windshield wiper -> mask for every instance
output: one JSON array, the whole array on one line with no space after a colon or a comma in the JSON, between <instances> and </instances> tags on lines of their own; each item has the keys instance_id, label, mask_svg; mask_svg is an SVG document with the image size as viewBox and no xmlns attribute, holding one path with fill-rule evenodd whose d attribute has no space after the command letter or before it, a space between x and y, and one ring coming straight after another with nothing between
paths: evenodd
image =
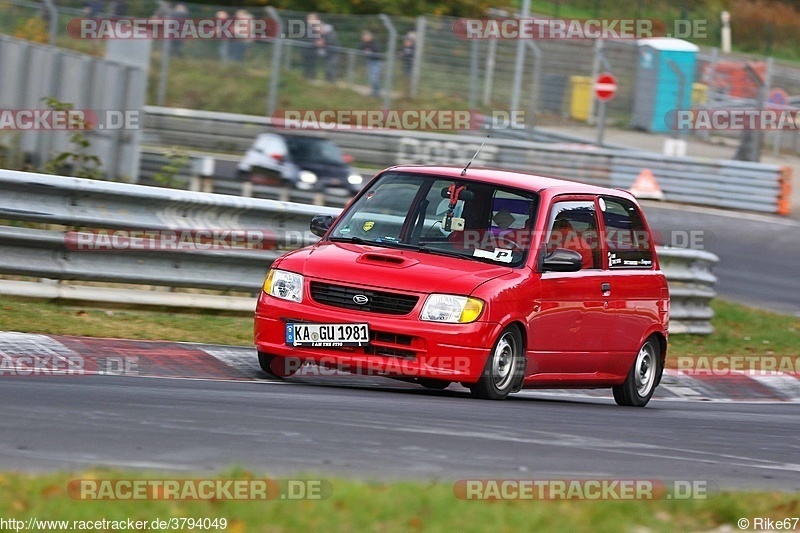
<instances>
[{"instance_id":1,"label":"windshield wiper","mask_svg":"<svg viewBox=\"0 0 800 533\"><path fill-rule=\"evenodd\" d=\"M459 253L446 250L441 250L437 248L430 248L424 245L418 244L410 244L406 242L402 242L389 240L371 241L364 240L360 237L332 237L327 239L333 242L348 242L354 244L366 244L372 246L381 246L385 248L398 248L404 250L413 250L413 251L427 254L440 255L447 257L457 257L463 259L482 259L478 257L467 256Z\"/></svg>"},{"instance_id":2,"label":"windshield wiper","mask_svg":"<svg viewBox=\"0 0 800 533\"><path fill-rule=\"evenodd\" d=\"M393 241L384 241L379 244L384 244L388 247L407 249L420 252L451 257L465 257L457 252L448 251L434 248L430 248L424 245L416 245Z\"/></svg>"},{"instance_id":3,"label":"windshield wiper","mask_svg":"<svg viewBox=\"0 0 800 533\"><path fill-rule=\"evenodd\" d=\"M331 237L327 240L334 242L347 242L357 244L364 244L371 243L371 241L366 241L358 237Z\"/></svg>"}]
</instances>

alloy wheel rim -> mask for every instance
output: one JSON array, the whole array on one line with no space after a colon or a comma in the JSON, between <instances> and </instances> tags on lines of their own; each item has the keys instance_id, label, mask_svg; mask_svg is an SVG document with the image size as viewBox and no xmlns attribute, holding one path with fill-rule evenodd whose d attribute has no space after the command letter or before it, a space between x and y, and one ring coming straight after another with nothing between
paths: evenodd
<instances>
[{"instance_id":1,"label":"alloy wheel rim","mask_svg":"<svg viewBox=\"0 0 800 533\"><path fill-rule=\"evenodd\" d=\"M645 344L638 353L635 365L635 373L636 389L638 394L643 397L649 393L654 383L655 371L655 357L649 344Z\"/></svg>"},{"instance_id":2,"label":"alloy wheel rim","mask_svg":"<svg viewBox=\"0 0 800 533\"><path fill-rule=\"evenodd\" d=\"M493 381L498 390L503 390L508 387L513 377L513 371L515 363L515 342L511 333L506 333L498 342L493 354L492 367Z\"/></svg>"}]
</instances>

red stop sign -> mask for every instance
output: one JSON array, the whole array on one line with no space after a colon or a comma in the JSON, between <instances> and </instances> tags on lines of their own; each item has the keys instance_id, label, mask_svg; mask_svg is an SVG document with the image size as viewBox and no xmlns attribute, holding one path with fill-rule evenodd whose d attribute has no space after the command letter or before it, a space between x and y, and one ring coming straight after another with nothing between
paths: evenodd
<instances>
[{"instance_id":1,"label":"red stop sign","mask_svg":"<svg viewBox=\"0 0 800 533\"><path fill-rule=\"evenodd\" d=\"M615 95L617 91L617 82L615 77L609 73L601 73L598 77L594 84L594 90L597 97L600 101L607 101L612 99Z\"/></svg>"}]
</instances>

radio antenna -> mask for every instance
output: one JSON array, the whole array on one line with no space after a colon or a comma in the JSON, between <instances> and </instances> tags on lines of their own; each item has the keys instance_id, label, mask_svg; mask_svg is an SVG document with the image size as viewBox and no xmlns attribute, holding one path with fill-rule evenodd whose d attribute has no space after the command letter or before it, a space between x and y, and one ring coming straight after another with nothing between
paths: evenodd
<instances>
[{"instance_id":1,"label":"radio antenna","mask_svg":"<svg viewBox=\"0 0 800 533\"><path fill-rule=\"evenodd\" d=\"M462 171L460 175L462 176L466 175L466 173L468 169L480 151L483 147L490 136L490 132L483 141L482 143L470 160L466 165Z\"/></svg>"}]
</instances>

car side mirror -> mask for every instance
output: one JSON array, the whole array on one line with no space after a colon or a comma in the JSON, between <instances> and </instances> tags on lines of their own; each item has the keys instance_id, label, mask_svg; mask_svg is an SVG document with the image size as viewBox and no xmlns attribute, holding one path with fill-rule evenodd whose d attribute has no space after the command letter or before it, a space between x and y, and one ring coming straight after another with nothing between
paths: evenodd
<instances>
[{"instance_id":1,"label":"car side mirror","mask_svg":"<svg viewBox=\"0 0 800 533\"><path fill-rule=\"evenodd\" d=\"M321 237L325 235L332 225L334 221L334 217L330 215L315 215L312 219L310 225L310 231L315 235Z\"/></svg>"},{"instance_id":2,"label":"car side mirror","mask_svg":"<svg viewBox=\"0 0 800 533\"><path fill-rule=\"evenodd\" d=\"M557 248L545 256L542 261L542 271L569 272L574 272L580 270L582 266L582 255L576 251L561 248Z\"/></svg>"}]
</instances>

